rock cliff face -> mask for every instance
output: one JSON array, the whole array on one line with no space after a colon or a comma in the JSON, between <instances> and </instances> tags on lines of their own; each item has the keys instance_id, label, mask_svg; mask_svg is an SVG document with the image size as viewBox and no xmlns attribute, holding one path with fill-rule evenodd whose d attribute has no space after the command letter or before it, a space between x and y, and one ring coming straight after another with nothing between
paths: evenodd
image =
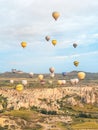
<instances>
[{"instance_id":1,"label":"rock cliff face","mask_svg":"<svg viewBox=\"0 0 98 130\"><path fill-rule=\"evenodd\" d=\"M57 104L57 100L60 100L67 96L65 103L72 105L78 105L82 107L83 106L82 103L91 104L98 104L98 94L95 88L96 87L64 87L60 88L52 88L30 89L26 89L21 92L19 92L13 89L0 89L0 94L1 94L5 97L7 97L7 109L13 108L13 109L17 110L21 108L22 107L27 109L33 106L35 106L39 108L45 108L47 110L53 110L58 111L58 110L60 107L58 103ZM2 109L2 107L0 104L0 109ZM78 101L77 98L77 97L79 97Z\"/></svg>"}]
</instances>

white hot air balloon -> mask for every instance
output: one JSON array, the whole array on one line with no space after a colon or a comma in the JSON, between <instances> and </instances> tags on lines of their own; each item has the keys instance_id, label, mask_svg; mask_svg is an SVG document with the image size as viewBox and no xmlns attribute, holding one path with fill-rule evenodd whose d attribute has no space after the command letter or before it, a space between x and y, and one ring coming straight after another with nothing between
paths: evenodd
<instances>
[{"instance_id":1,"label":"white hot air balloon","mask_svg":"<svg viewBox=\"0 0 98 130\"><path fill-rule=\"evenodd\" d=\"M66 80L62 80L62 85L65 85L66 84Z\"/></svg>"},{"instance_id":2,"label":"white hot air balloon","mask_svg":"<svg viewBox=\"0 0 98 130\"><path fill-rule=\"evenodd\" d=\"M50 73L50 77L53 78L54 78L55 74L54 73Z\"/></svg>"},{"instance_id":3,"label":"white hot air balloon","mask_svg":"<svg viewBox=\"0 0 98 130\"><path fill-rule=\"evenodd\" d=\"M13 84L14 82L14 80L10 80L10 83Z\"/></svg>"},{"instance_id":4,"label":"white hot air balloon","mask_svg":"<svg viewBox=\"0 0 98 130\"><path fill-rule=\"evenodd\" d=\"M75 78L74 79L70 79L70 83L73 85L74 85L78 84L79 80L80 79Z\"/></svg>"},{"instance_id":5,"label":"white hot air balloon","mask_svg":"<svg viewBox=\"0 0 98 130\"><path fill-rule=\"evenodd\" d=\"M27 84L27 80L22 80L22 83L25 87Z\"/></svg>"},{"instance_id":6,"label":"white hot air balloon","mask_svg":"<svg viewBox=\"0 0 98 130\"><path fill-rule=\"evenodd\" d=\"M29 74L30 78L33 78L34 73L30 72Z\"/></svg>"}]
</instances>

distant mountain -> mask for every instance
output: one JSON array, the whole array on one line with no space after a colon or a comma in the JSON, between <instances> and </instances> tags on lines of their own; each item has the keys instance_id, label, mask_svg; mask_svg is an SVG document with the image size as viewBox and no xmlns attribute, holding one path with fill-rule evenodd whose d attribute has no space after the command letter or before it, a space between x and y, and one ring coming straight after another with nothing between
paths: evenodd
<instances>
[{"instance_id":1,"label":"distant mountain","mask_svg":"<svg viewBox=\"0 0 98 130\"><path fill-rule=\"evenodd\" d=\"M30 78L29 73L21 72L23 73L17 73L9 72L5 72L0 74L0 78ZM56 73L55 75L55 79L62 79L63 78L67 79L76 78L77 76L78 71L70 71L72 72L68 72L64 78L63 76L61 73ZM85 72L86 74L86 78L84 79L89 80L98 80L98 73ZM48 73L49 74L44 74L45 78L50 78L50 74ZM39 74L34 74L34 78L36 78L38 75Z\"/></svg>"}]
</instances>

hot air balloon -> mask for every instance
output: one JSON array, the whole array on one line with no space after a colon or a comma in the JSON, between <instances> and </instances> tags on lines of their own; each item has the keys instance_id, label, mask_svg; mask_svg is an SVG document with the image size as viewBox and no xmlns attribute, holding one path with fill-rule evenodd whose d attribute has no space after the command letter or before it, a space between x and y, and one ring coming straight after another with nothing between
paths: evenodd
<instances>
[{"instance_id":1,"label":"hot air balloon","mask_svg":"<svg viewBox=\"0 0 98 130\"><path fill-rule=\"evenodd\" d=\"M54 73L54 69L55 71L54 67L49 68L49 71L52 73Z\"/></svg>"},{"instance_id":2,"label":"hot air balloon","mask_svg":"<svg viewBox=\"0 0 98 130\"><path fill-rule=\"evenodd\" d=\"M22 80L22 83L25 87L27 84L27 80Z\"/></svg>"},{"instance_id":3,"label":"hot air balloon","mask_svg":"<svg viewBox=\"0 0 98 130\"><path fill-rule=\"evenodd\" d=\"M10 83L13 84L14 82L14 80L10 80Z\"/></svg>"},{"instance_id":4,"label":"hot air balloon","mask_svg":"<svg viewBox=\"0 0 98 130\"><path fill-rule=\"evenodd\" d=\"M79 63L78 61L75 61L73 62L76 67L80 64Z\"/></svg>"},{"instance_id":5,"label":"hot air balloon","mask_svg":"<svg viewBox=\"0 0 98 130\"><path fill-rule=\"evenodd\" d=\"M65 76L66 76L66 72L62 72L62 75Z\"/></svg>"},{"instance_id":6,"label":"hot air balloon","mask_svg":"<svg viewBox=\"0 0 98 130\"><path fill-rule=\"evenodd\" d=\"M73 85L74 85L78 84L79 80L80 79L75 78L74 79L70 79L70 83Z\"/></svg>"},{"instance_id":7,"label":"hot air balloon","mask_svg":"<svg viewBox=\"0 0 98 130\"><path fill-rule=\"evenodd\" d=\"M38 74L38 77L40 81L43 80L44 76L40 74L39 76Z\"/></svg>"},{"instance_id":8,"label":"hot air balloon","mask_svg":"<svg viewBox=\"0 0 98 130\"><path fill-rule=\"evenodd\" d=\"M57 40L52 40L52 44L55 46L57 44Z\"/></svg>"},{"instance_id":9,"label":"hot air balloon","mask_svg":"<svg viewBox=\"0 0 98 130\"><path fill-rule=\"evenodd\" d=\"M34 74L31 72L29 74L30 78L32 78Z\"/></svg>"},{"instance_id":10,"label":"hot air balloon","mask_svg":"<svg viewBox=\"0 0 98 130\"><path fill-rule=\"evenodd\" d=\"M48 82L49 84L53 84L53 81L49 80Z\"/></svg>"},{"instance_id":11,"label":"hot air balloon","mask_svg":"<svg viewBox=\"0 0 98 130\"><path fill-rule=\"evenodd\" d=\"M54 78L55 74L53 73L51 73L50 76L52 78Z\"/></svg>"},{"instance_id":12,"label":"hot air balloon","mask_svg":"<svg viewBox=\"0 0 98 130\"><path fill-rule=\"evenodd\" d=\"M22 42L21 45L24 49L27 45L27 43L26 42Z\"/></svg>"},{"instance_id":13,"label":"hot air balloon","mask_svg":"<svg viewBox=\"0 0 98 130\"><path fill-rule=\"evenodd\" d=\"M24 86L22 84L18 84L16 87L16 90L21 91L23 90Z\"/></svg>"},{"instance_id":14,"label":"hot air balloon","mask_svg":"<svg viewBox=\"0 0 98 130\"><path fill-rule=\"evenodd\" d=\"M44 38L48 41L51 39L49 38L51 37L47 36Z\"/></svg>"},{"instance_id":15,"label":"hot air balloon","mask_svg":"<svg viewBox=\"0 0 98 130\"><path fill-rule=\"evenodd\" d=\"M62 80L62 85L65 85L66 84L66 80Z\"/></svg>"},{"instance_id":16,"label":"hot air balloon","mask_svg":"<svg viewBox=\"0 0 98 130\"><path fill-rule=\"evenodd\" d=\"M56 11L52 13L52 17L56 20L58 19L60 15L58 11L57 13Z\"/></svg>"},{"instance_id":17,"label":"hot air balloon","mask_svg":"<svg viewBox=\"0 0 98 130\"><path fill-rule=\"evenodd\" d=\"M59 80L57 81L58 85L62 85L62 80Z\"/></svg>"},{"instance_id":18,"label":"hot air balloon","mask_svg":"<svg viewBox=\"0 0 98 130\"><path fill-rule=\"evenodd\" d=\"M79 80L80 79L84 79L86 75L84 72L79 72L78 75Z\"/></svg>"},{"instance_id":19,"label":"hot air balloon","mask_svg":"<svg viewBox=\"0 0 98 130\"><path fill-rule=\"evenodd\" d=\"M42 80L40 81L41 85L44 85L46 83L44 82L46 81Z\"/></svg>"},{"instance_id":20,"label":"hot air balloon","mask_svg":"<svg viewBox=\"0 0 98 130\"><path fill-rule=\"evenodd\" d=\"M76 48L77 46L76 42L75 44L74 42L73 47Z\"/></svg>"}]
</instances>

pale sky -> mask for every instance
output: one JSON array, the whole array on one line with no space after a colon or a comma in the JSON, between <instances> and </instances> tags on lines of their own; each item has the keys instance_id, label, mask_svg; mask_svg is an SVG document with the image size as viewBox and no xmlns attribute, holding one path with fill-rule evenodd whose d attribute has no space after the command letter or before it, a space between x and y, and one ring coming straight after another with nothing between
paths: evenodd
<instances>
[{"instance_id":1,"label":"pale sky","mask_svg":"<svg viewBox=\"0 0 98 130\"><path fill-rule=\"evenodd\" d=\"M14 68L18 70L23 70L24 72L45 73L49 73L49 69L52 65L55 69L55 73L69 72L74 70L90 72L98 72L98 0L41 0L0 0L0 60L0 72L10 71ZM56 22L53 18L51 13L55 11L60 12L60 16ZM23 49L21 45L22 40L27 42L27 47ZM75 60L79 60L79 65L80 66L76 67L72 64ZM53 39L57 39L57 45L53 46L51 42ZM45 38L47 35L51 38L49 42L46 41ZM73 43L75 42L78 44L77 48L73 48Z\"/></svg>"}]
</instances>

